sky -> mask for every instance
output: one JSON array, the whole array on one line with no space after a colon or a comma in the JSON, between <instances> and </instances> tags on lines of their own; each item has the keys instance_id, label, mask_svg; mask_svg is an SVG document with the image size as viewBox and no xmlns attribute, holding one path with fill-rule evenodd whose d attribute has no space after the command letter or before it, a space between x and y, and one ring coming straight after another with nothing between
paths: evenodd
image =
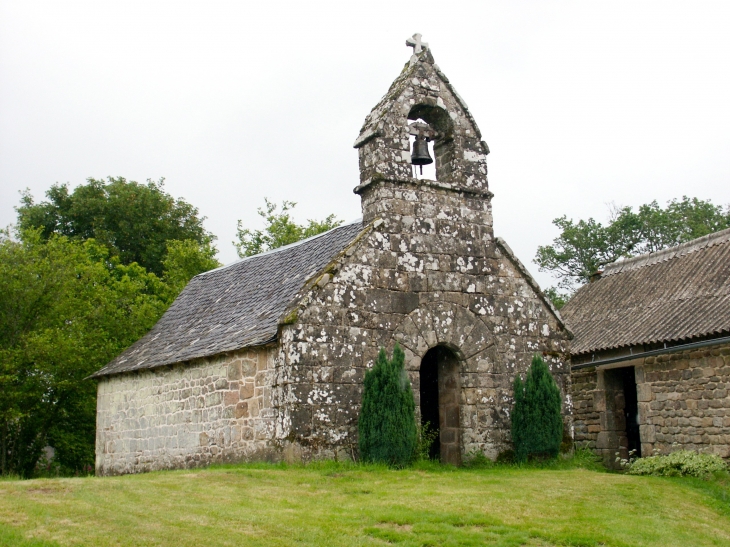
<instances>
[{"instance_id":1,"label":"sky","mask_svg":"<svg viewBox=\"0 0 730 547\"><path fill-rule=\"evenodd\" d=\"M245 228L263 227L256 211L268 199L297 201L296 220L321 219L331 213L346 221L360 218L357 151L351 147L366 116L388 89L412 53L404 40L419 31L437 62L469 106L491 151L488 163L496 235L504 238L544 288L556 282L532 262L538 245L548 245L558 233L551 220L560 216L607 221L610 205L627 206L691 196L727 205L730 195L730 2L413 1L323 2L64 1L0 0L0 227L14 223L21 190L28 188L38 202L53 183L83 184L88 177L120 176L137 181L165 179L166 191L195 205L206 218L205 227L218 237L219 260L226 264L237 259L233 243L239 218Z\"/></svg>"}]
</instances>

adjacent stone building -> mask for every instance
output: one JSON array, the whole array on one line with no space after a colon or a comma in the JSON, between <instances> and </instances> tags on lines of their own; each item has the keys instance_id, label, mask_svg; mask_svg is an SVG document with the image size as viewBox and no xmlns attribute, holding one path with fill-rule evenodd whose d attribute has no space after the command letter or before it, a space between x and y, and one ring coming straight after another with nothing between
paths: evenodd
<instances>
[{"instance_id":1,"label":"adjacent stone building","mask_svg":"<svg viewBox=\"0 0 730 547\"><path fill-rule=\"evenodd\" d=\"M415 52L387 93L368 116L354 146L359 151L360 180L354 192L361 197L363 218L310 239L194 277L155 328L99 372L96 469L102 475L202 465L212 462L263 459L357 458L357 420L364 376L382 346L391 352L397 342L404 348L419 415L439 427L438 453L443 461L458 464L468 455L482 452L491 458L511 447L509 428L514 376L525 372L534 353L543 353L564 395L565 431L570 431L570 376L567 363L569 334L560 317L504 241L494 237L486 159L489 149L468 109L417 34L409 43ZM415 177L411 159L411 140L428 140L435 158L436 180Z\"/></svg>"},{"instance_id":2,"label":"adjacent stone building","mask_svg":"<svg viewBox=\"0 0 730 547\"><path fill-rule=\"evenodd\" d=\"M631 449L641 456L667 452L681 448L713 453L730 458L730 297L730 230L724 230L666 250L617 262L606 267L599 279L582 287L561 311L575 335L571 348L575 442L595 449L610 466L614 464L617 452L625 459Z\"/></svg>"}]
</instances>

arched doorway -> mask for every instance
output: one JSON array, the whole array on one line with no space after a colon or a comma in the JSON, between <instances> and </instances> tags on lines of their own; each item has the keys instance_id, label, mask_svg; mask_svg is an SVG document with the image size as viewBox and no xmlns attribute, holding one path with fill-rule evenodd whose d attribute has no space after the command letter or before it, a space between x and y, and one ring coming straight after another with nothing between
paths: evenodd
<instances>
[{"instance_id":1,"label":"arched doorway","mask_svg":"<svg viewBox=\"0 0 730 547\"><path fill-rule=\"evenodd\" d=\"M437 430L438 434L435 441L431 447L430 458L438 459L442 462L457 465L461 464L460 435L459 389L459 361L455 353L446 346L436 346L428 351L422 359L419 374L420 407L422 424L428 423L431 430Z\"/></svg>"}]
</instances>

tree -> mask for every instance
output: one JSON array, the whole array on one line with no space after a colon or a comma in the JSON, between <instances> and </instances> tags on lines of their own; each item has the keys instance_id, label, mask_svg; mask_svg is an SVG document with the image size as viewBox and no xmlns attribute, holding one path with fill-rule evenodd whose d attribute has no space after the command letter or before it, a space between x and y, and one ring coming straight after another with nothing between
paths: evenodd
<instances>
[{"instance_id":1,"label":"tree","mask_svg":"<svg viewBox=\"0 0 730 547\"><path fill-rule=\"evenodd\" d=\"M341 225L342 221L337 219L333 213L321 221L308 220L306 225L299 225L291 218L290 211L296 206L296 202L283 201L280 210L276 210L280 207L265 198L265 208L259 208L258 213L264 220L267 226L262 230L242 229L242 221L238 219L237 234L238 242L233 243L236 247L240 258L251 256L287 245L327 231Z\"/></svg>"},{"instance_id":2,"label":"tree","mask_svg":"<svg viewBox=\"0 0 730 547\"><path fill-rule=\"evenodd\" d=\"M365 374L362 404L358 427L360 456L363 461L382 463L395 467L403 467L413 461L417 439L417 430L415 420L415 406L410 384L404 365L405 356L400 346L396 343L392 359L388 359L385 350L381 348L375 366Z\"/></svg>"},{"instance_id":3,"label":"tree","mask_svg":"<svg viewBox=\"0 0 730 547\"><path fill-rule=\"evenodd\" d=\"M8 230L0 234L0 419L0 472L32 476L45 445L55 447L55 461L64 473L89 469L94 459L96 384L87 378L147 332L193 276L218 266L212 235L205 231L195 207L164 192L162 182L142 184L109 178L108 183L92 179L70 193L67 185L54 185L47 193L49 200L36 205L27 191L18 210L19 227L12 235Z\"/></svg>"},{"instance_id":4,"label":"tree","mask_svg":"<svg viewBox=\"0 0 730 547\"><path fill-rule=\"evenodd\" d=\"M579 286L589 281L591 276L608 264L617 260L663 249L730 227L730 206L724 208L705 201L684 196L681 201L675 200L668 202L665 208L660 207L656 201L640 206L636 212L630 207L612 208L609 223L605 226L591 218L575 222L565 216L554 219L552 223L560 229L560 235L554 239L552 245L539 246L534 261L540 267L540 271L549 271L560 280L557 287L568 293L560 294L557 290L553 291L557 298L565 299Z\"/></svg>"},{"instance_id":5,"label":"tree","mask_svg":"<svg viewBox=\"0 0 730 547\"><path fill-rule=\"evenodd\" d=\"M99 244L106 246L111 257L118 257L121 264L127 265L136 262L159 277L163 272L168 240L192 240L203 246L212 246L215 237L204 229L198 209L181 199L176 199L164 191L163 179L157 182L149 180L144 184L118 177L108 177L107 182L91 178L71 192L67 184L55 184L46 193L48 200L36 204L28 189L23 193L20 206L16 208L18 215L18 225L21 231L36 228L40 229L41 236L45 241L55 234L83 241L92 238Z\"/></svg>"},{"instance_id":6,"label":"tree","mask_svg":"<svg viewBox=\"0 0 730 547\"><path fill-rule=\"evenodd\" d=\"M163 264L164 273L163 278L170 291L170 304L187 284L190 279L199 274L221 266L220 262L215 259L216 249L208 242L201 244L194 240L171 240L167 242L167 250Z\"/></svg>"},{"instance_id":7,"label":"tree","mask_svg":"<svg viewBox=\"0 0 730 547\"><path fill-rule=\"evenodd\" d=\"M0 396L0 472L32 476L44 446L51 444L56 450L55 459L65 472L81 471L93 465L94 457L96 382L86 379L151 328L168 306L171 291L156 275L135 264L125 265L110 257L107 248L89 240L82 242L53 234L45 241L39 230L26 230L20 239L13 239L6 231L0 239Z\"/></svg>"},{"instance_id":8,"label":"tree","mask_svg":"<svg viewBox=\"0 0 730 547\"><path fill-rule=\"evenodd\" d=\"M535 354L524 383L518 374L514 382L514 393L515 403L511 417L512 437L515 453L515 457L518 462L524 462L529 456L548 457L555 457L559 454L563 431L563 422L561 412L561 397L559 389L542 358Z\"/></svg>"}]
</instances>

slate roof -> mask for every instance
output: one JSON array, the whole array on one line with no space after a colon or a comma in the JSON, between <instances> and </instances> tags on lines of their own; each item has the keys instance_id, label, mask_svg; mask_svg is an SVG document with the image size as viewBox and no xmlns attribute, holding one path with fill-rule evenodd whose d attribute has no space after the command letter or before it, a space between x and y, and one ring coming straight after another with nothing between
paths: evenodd
<instances>
[{"instance_id":1,"label":"slate roof","mask_svg":"<svg viewBox=\"0 0 730 547\"><path fill-rule=\"evenodd\" d=\"M278 321L306 281L320 271L363 230L362 221L358 220L305 240L265 253L253 256L194 277L154 327L142 338L94 375L98 377L181 362L247 347L262 345L276 340Z\"/></svg>"},{"instance_id":2,"label":"slate roof","mask_svg":"<svg viewBox=\"0 0 730 547\"><path fill-rule=\"evenodd\" d=\"M561 315L574 333L571 351L573 355L629 346L679 341L730 333L730 228L675 247L613 263L607 266L599 279L582 287L561 310Z\"/></svg>"}]
</instances>

